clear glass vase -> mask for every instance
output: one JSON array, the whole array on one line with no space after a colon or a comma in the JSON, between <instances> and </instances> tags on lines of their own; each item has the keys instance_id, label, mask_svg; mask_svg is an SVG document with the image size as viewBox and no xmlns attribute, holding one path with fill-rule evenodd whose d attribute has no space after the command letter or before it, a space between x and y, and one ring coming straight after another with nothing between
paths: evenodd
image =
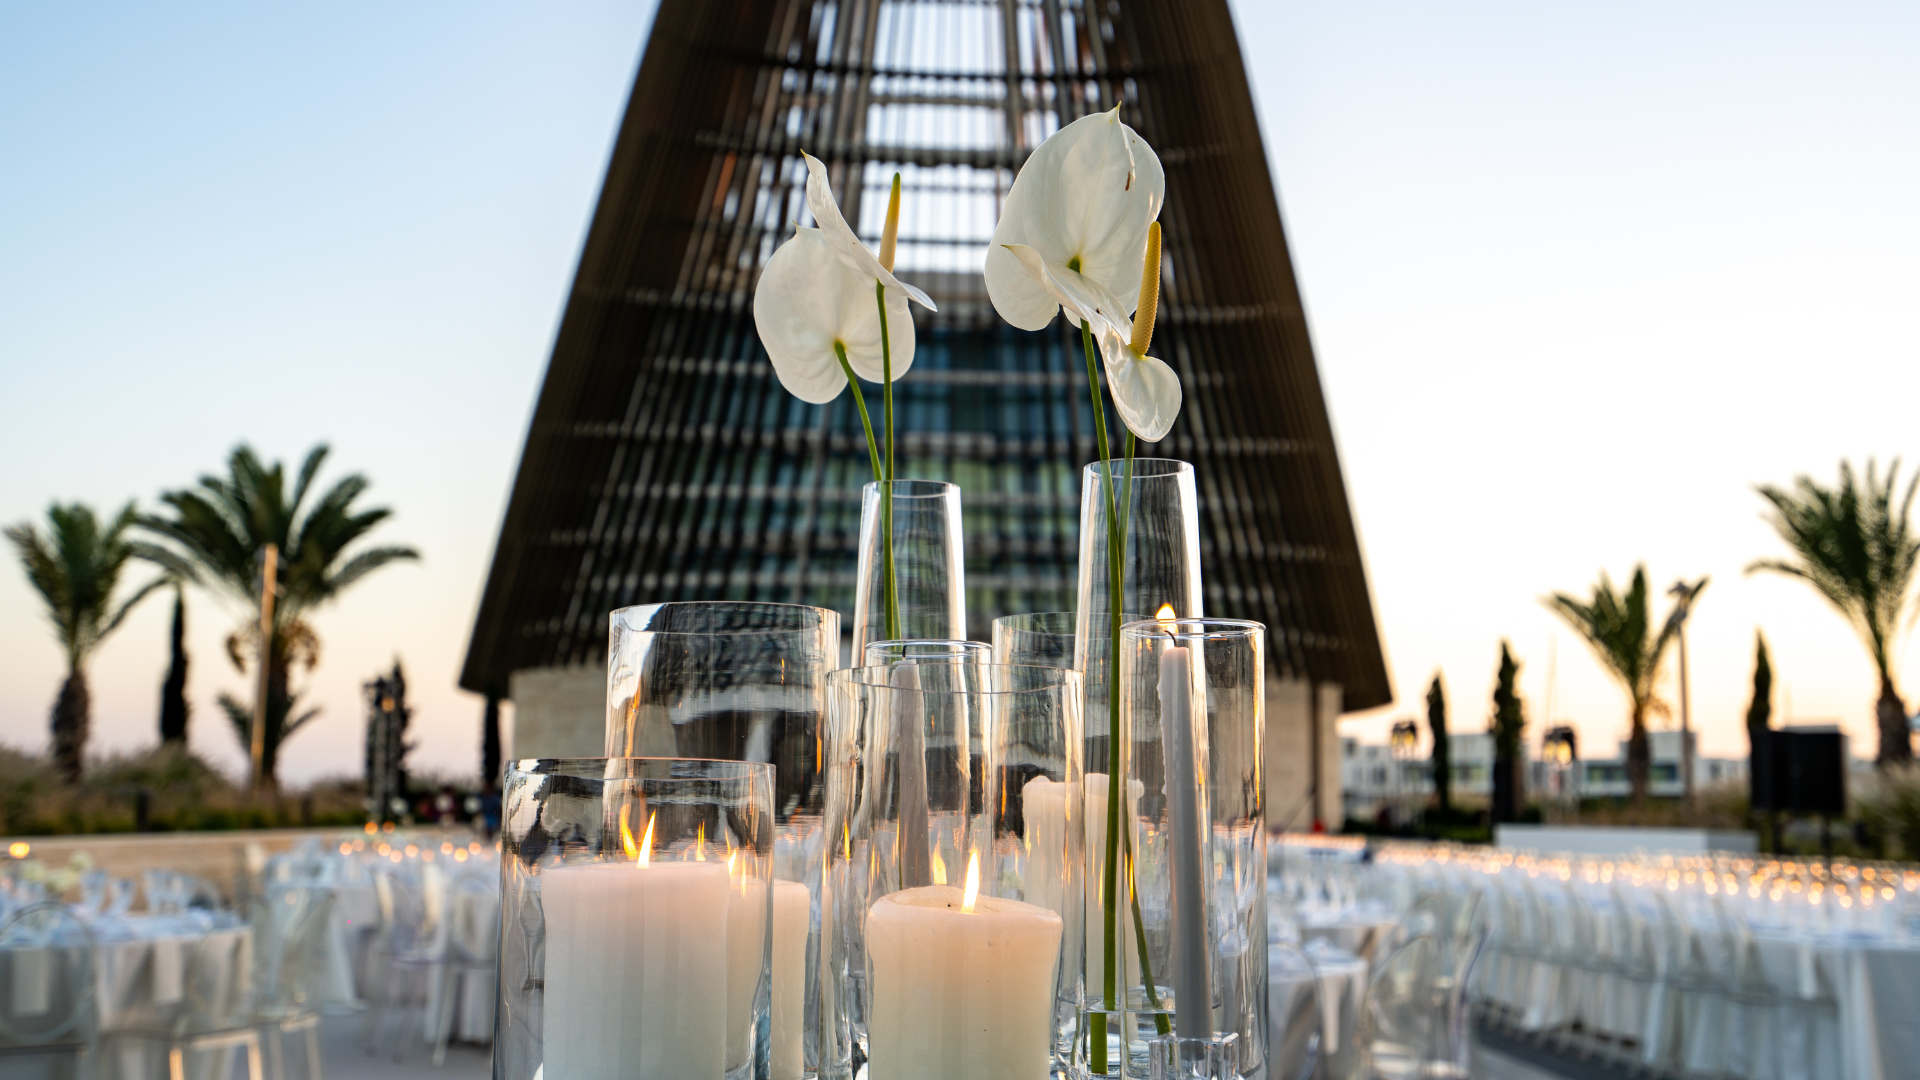
<instances>
[{"instance_id":1,"label":"clear glass vase","mask_svg":"<svg viewBox=\"0 0 1920 1080\"><path fill-rule=\"evenodd\" d=\"M501 944L493 1062L494 1080L619 1076L642 1080L759 1080L770 1075L784 1039L791 1059L800 1031L775 1021L798 1010L799 980L772 977L770 924L793 923L806 907L805 889L773 881L773 765L741 762L618 758L516 761L509 765L503 799Z\"/></svg>"},{"instance_id":2,"label":"clear glass vase","mask_svg":"<svg viewBox=\"0 0 1920 1080\"><path fill-rule=\"evenodd\" d=\"M616 757L670 757L765 762L775 765L775 878L803 889L806 901L796 935L782 922L775 922L774 962L776 980L796 980L803 989L798 1017L776 1016L776 1028L793 1019L804 1027L799 1041L776 1041L772 1080L790 1080L846 1073L851 1045L844 1021L833 1010L833 998L821 992L820 940L832 917L821 891L825 803L821 748L826 734L826 672L837 666L841 616L832 610L796 605L724 601L664 603L623 608L611 613L608 677L607 753Z\"/></svg>"},{"instance_id":3,"label":"clear glass vase","mask_svg":"<svg viewBox=\"0 0 1920 1080\"><path fill-rule=\"evenodd\" d=\"M989 664L995 662L993 647L988 643L960 640L930 639L926 640L872 641L866 646L863 666L885 666L904 662L925 663L954 663Z\"/></svg>"},{"instance_id":4,"label":"clear glass vase","mask_svg":"<svg viewBox=\"0 0 1920 1080\"><path fill-rule=\"evenodd\" d=\"M1147 930L1135 911L1139 897L1127 881L1124 847L1132 835L1128 828L1109 830L1111 820L1134 821L1149 790L1128 770L1125 718L1119 698L1111 692L1110 663L1121 626L1170 606L1175 616L1198 617L1203 608L1195 475L1190 463L1165 459L1099 461L1083 469L1074 667L1084 672L1087 770L1086 797L1088 889L1086 980L1089 1014L1080 1068L1089 1075L1147 1075L1147 1039L1170 1034L1172 1017L1150 972L1152 945L1143 964L1141 946ZM1109 784L1111 775L1130 776L1125 785ZM1121 898L1108 911L1107 896Z\"/></svg>"},{"instance_id":5,"label":"clear glass vase","mask_svg":"<svg viewBox=\"0 0 1920 1080\"><path fill-rule=\"evenodd\" d=\"M950 482L898 480L885 484L874 482L863 487L855 604L852 623L853 655L862 658L870 641L928 639L965 639L966 629L961 489ZM890 600L886 584L890 572L896 587ZM882 487L889 489L889 498L882 499Z\"/></svg>"},{"instance_id":6,"label":"clear glass vase","mask_svg":"<svg viewBox=\"0 0 1920 1080\"><path fill-rule=\"evenodd\" d=\"M1079 947L1084 909L1080 814L1082 689L1078 673L1067 669L935 662L836 671L830 677L836 767L829 772L832 804L846 814L843 845L826 860L841 933L838 958L844 992L870 1080L1042 1080L1067 1071L1082 994ZM910 685L898 677L903 669L915 673Z\"/></svg>"},{"instance_id":7,"label":"clear glass vase","mask_svg":"<svg viewBox=\"0 0 1920 1080\"><path fill-rule=\"evenodd\" d=\"M1171 1075L1258 1075L1266 1066L1266 868L1260 744L1263 710L1264 626L1241 620L1167 619L1132 622L1123 627L1119 687L1127 775L1137 795L1119 855L1134 871L1133 889L1145 952L1140 983L1127 991L1170 1018L1150 1034L1136 1017L1107 1025L1146 1039L1122 1053L1131 1076L1140 1051Z\"/></svg>"},{"instance_id":8,"label":"clear glass vase","mask_svg":"<svg viewBox=\"0 0 1920 1080\"><path fill-rule=\"evenodd\" d=\"M1069 611L1009 615L996 618L991 629L994 663L1074 668L1078 625L1077 613Z\"/></svg>"}]
</instances>

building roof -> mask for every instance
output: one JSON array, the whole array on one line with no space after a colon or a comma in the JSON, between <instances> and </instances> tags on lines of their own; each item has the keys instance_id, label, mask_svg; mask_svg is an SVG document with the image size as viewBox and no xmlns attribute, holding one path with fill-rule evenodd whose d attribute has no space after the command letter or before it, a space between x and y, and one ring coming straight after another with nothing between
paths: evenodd
<instances>
[{"instance_id":1,"label":"building roof","mask_svg":"<svg viewBox=\"0 0 1920 1080\"><path fill-rule=\"evenodd\" d=\"M918 348L911 374L896 385L902 475L955 480L964 488L970 633L982 638L995 615L1073 607L1080 466L1096 457L1079 338L1060 320L1038 333L1013 330L994 315L977 272L1002 199L1025 155L1062 122L1114 107L1157 149L1166 171L1164 297L1155 351L1180 373L1187 404L1167 440L1140 452L1194 462L1199 486L1206 613L1264 621L1276 672L1341 685L1348 709L1382 705L1392 696L1352 515L1237 41L1224 0L1122 0L1093 7L1057 0L880 3L876 0L663 0L634 85L534 413L460 680L470 690L503 695L512 670L604 661L608 610L635 602L760 598L851 608L859 488L869 477L858 417L846 397L821 407L797 402L774 379L750 320L757 271L802 218L805 149L826 162L849 222L877 237L890 175L903 173L905 204L898 271L936 297L938 315L917 312Z\"/></svg>"}]
</instances>

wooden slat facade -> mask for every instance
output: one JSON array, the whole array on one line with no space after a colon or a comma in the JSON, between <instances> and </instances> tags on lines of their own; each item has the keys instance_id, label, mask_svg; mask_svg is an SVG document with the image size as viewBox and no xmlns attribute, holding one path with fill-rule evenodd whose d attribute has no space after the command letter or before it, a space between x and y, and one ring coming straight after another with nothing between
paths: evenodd
<instances>
[{"instance_id":1,"label":"wooden slat facade","mask_svg":"<svg viewBox=\"0 0 1920 1080\"><path fill-rule=\"evenodd\" d=\"M1061 320L1037 333L1013 330L994 315L977 272L1000 202L1024 156L1061 123L1114 106L1160 153L1167 179L1164 298L1155 351L1180 372L1187 402L1169 438L1141 453L1192 460L1199 474L1207 614L1265 621L1277 674L1342 685L1347 709L1385 704L1391 692L1353 521L1238 44L1224 0L841 0L663 0L637 76L530 429L461 677L462 687L500 697L515 669L602 662L609 609L638 602L725 598L794 601L851 609L859 488L870 476L857 413L846 396L823 407L799 403L779 387L753 329L750 298L759 268L803 218L802 148L827 162L849 222L876 235L884 186L896 169L905 177L900 272L938 300L937 316L916 308L919 342L912 372L896 385L901 476L955 480L965 488L970 631L983 639L994 615L1072 607L1079 468L1095 454L1078 334Z\"/></svg>"}]
</instances>

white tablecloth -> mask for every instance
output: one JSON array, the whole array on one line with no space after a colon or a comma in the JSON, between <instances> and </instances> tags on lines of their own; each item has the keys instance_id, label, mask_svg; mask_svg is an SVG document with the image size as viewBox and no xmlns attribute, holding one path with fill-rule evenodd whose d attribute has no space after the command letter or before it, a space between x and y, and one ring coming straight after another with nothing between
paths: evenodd
<instances>
[{"instance_id":1,"label":"white tablecloth","mask_svg":"<svg viewBox=\"0 0 1920 1080\"><path fill-rule=\"evenodd\" d=\"M1369 968L1366 960L1334 948L1316 944L1306 950L1313 967L1311 977L1288 962L1291 955L1279 949L1269 949L1269 1003L1270 1045L1279 1042L1282 1027L1297 997L1308 990L1309 977L1317 988L1322 1024L1319 1065L1315 1076L1344 1076L1357 1055L1358 1022L1364 1003ZM1280 1074L1292 1077L1291 1063L1281 1062Z\"/></svg>"}]
</instances>

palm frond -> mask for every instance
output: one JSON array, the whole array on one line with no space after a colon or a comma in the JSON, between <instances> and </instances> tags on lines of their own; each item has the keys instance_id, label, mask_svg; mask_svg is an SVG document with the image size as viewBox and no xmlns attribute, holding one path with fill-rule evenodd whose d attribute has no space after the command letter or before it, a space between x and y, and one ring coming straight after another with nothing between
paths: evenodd
<instances>
[{"instance_id":1,"label":"palm frond","mask_svg":"<svg viewBox=\"0 0 1920 1080\"><path fill-rule=\"evenodd\" d=\"M389 546L364 550L353 556L333 574L328 583L329 593L336 593L343 590L367 574L396 561L418 561L420 556L416 549L404 546Z\"/></svg>"},{"instance_id":2,"label":"palm frond","mask_svg":"<svg viewBox=\"0 0 1920 1080\"><path fill-rule=\"evenodd\" d=\"M1831 488L1803 474L1787 489L1762 484L1755 488L1769 506L1764 517L1790 551L1792 559L1758 559L1747 572L1778 572L1805 580L1846 619L1863 641L1883 678L1891 679L1890 663L1920 556L1920 538L1913 529L1912 509L1920 474L1910 478L1903 495L1897 495L1899 462L1896 458L1883 475L1871 458L1861 476L1847 460L1840 463L1839 482Z\"/></svg>"},{"instance_id":3,"label":"palm frond","mask_svg":"<svg viewBox=\"0 0 1920 1080\"><path fill-rule=\"evenodd\" d=\"M124 600L100 629L99 636L104 637L118 627L134 606L152 592L171 584L173 580L165 575L150 581L136 590L131 596Z\"/></svg>"}]
</instances>

